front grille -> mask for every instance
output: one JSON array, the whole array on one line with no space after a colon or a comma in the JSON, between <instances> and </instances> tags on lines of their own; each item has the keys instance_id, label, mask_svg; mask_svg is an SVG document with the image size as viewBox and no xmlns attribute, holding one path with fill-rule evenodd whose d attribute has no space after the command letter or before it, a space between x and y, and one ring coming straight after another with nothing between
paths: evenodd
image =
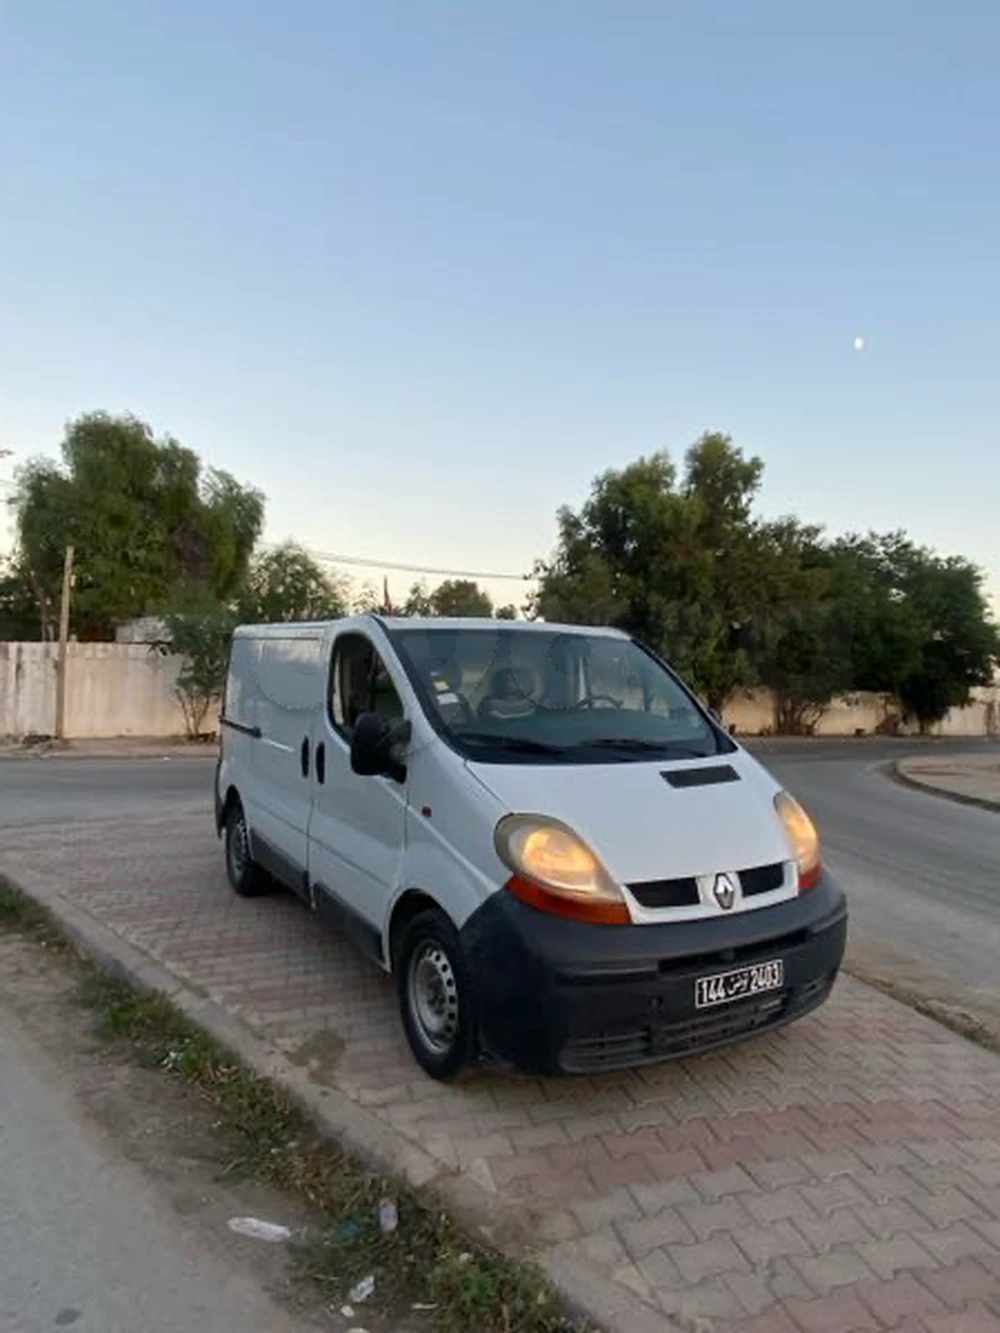
<instances>
[{"instance_id":1,"label":"front grille","mask_svg":"<svg viewBox=\"0 0 1000 1333\"><path fill-rule=\"evenodd\" d=\"M748 897L773 891L781 888L784 884L785 868L783 863L768 864L738 871L744 897Z\"/></svg>"},{"instance_id":2,"label":"front grille","mask_svg":"<svg viewBox=\"0 0 1000 1333\"><path fill-rule=\"evenodd\" d=\"M697 905L699 901L698 885L694 877L679 878L651 881L627 885L630 891L643 908L656 909Z\"/></svg>"},{"instance_id":3,"label":"front grille","mask_svg":"<svg viewBox=\"0 0 1000 1333\"><path fill-rule=\"evenodd\" d=\"M614 1034L599 1032L569 1041L562 1049L559 1063L566 1072L588 1072L645 1063L660 1059L676 1058L749 1035L777 1019L783 1013L788 1001L788 993L780 993L722 1011L695 1016L669 1026L651 1024L627 1033Z\"/></svg>"},{"instance_id":4,"label":"front grille","mask_svg":"<svg viewBox=\"0 0 1000 1333\"><path fill-rule=\"evenodd\" d=\"M639 904L646 909L666 909L699 905L700 899L697 878L691 876L634 883L627 886ZM751 897L780 889L784 885L785 866L781 862L744 869L738 872L744 896Z\"/></svg>"},{"instance_id":5,"label":"front grille","mask_svg":"<svg viewBox=\"0 0 1000 1333\"><path fill-rule=\"evenodd\" d=\"M586 1073L625 1068L695 1054L769 1030L821 1003L833 983L834 973L813 980L792 990L759 997L755 1000L702 1014L695 1014L675 1023L646 1025L624 1033L597 1032L569 1040L559 1054L559 1066L565 1073Z\"/></svg>"},{"instance_id":6,"label":"front grille","mask_svg":"<svg viewBox=\"0 0 1000 1333\"><path fill-rule=\"evenodd\" d=\"M624 1034L611 1034L600 1032L572 1040L562 1048L559 1062L562 1069L569 1073L623 1068L648 1062L652 1058L652 1029L648 1027Z\"/></svg>"}]
</instances>

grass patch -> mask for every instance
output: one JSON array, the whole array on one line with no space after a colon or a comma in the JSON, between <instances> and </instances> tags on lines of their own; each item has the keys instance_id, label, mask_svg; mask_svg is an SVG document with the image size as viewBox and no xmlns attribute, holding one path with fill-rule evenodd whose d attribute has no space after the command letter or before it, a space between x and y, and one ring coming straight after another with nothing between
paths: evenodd
<instances>
[{"instance_id":1,"label":"grass patch","mask_svg":"<svg viewBox=\"0 0 1000 1333\"><path fill-rule=\"evenodd\" d=\"M48 911L0 878L0 931L17 931L53 953L65 954L80 971L80 1001L93 1013L96 1035L123 1048L138 1064L184 1082L191 1093L210 1106L222 1149L223 1175L238 1173L297 1196L319 1214L323 1225L294 1244L299 1275L320 1287L326 1299L345 1304L352 1285L372 1273L377 1290L363 1308L388 1319L410 1314L414 1304L425 1307L418 1322L429 1333L587 1333L587 1325L567 1318L543 1273L534 1265L509 1259L467 1236L430 1196L417 1193L400 1181L375 1175L320 1134L301 1111L273 1082L255 1075L162 997L142 992L102 972L73 949ZM386 1196L396 1201L398 1228L384 1235L379 1220L379 1205Z\"/></svg>"},{"instance_id":2,"label":"grass patch","mask_svg":"<svg viewBox=\"0 0 1000 1333\"><path fill-rule=\"evenodd\" d=\"M13 887L0 876L0 931L16 931L30 936L45 948L62 951L69 950L69 942L49 912Z\"/></svg>"},{"instance_id":3,"label":"grass patch","mask_svg":"<svg viewBox=\"0 0 1000 1333\"><path fill-rule=\"evenodd\" d=\"M318 1231L295 1245L299 1274L319 1286L328 1300L344 1303L353 1284L373 1273L377 1292L365 1306L390 1317L409 1312L415 1303L430 1308L420 1317L420 1327L442 1333L584 1333L585 1325L567 1318L543 1274L534 1266L509 1259L469 1239L440 1207L400 1182L373 1174L323 1137L275 1084L252 1073L163 998L139 993L126 984L89 970L81 986L81 999L94 1013L96 1030L105 1040L125 1044L141 1064L182 1080L212 1108L224 1151L223 1173L238 1172L297 1196L318 1211L324 1222ZM384 1235L379 1220L379 1204L387 1196L396 1202L399 1220L397 1229Z\"/></svg>"}]
</instances>

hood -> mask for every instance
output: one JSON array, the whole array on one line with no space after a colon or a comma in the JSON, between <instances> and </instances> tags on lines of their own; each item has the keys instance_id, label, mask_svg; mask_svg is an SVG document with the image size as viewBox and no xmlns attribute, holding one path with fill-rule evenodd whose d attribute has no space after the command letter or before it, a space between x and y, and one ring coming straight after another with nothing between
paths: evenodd
<instances>
[{"instance_id":1,"label":"hood","mask_svg":"<svg viewBox=\"0 0 1000 1333\"><path fill-rule=\"evenodd\" d=\"M498 799L507 813L539 814L557 818L578 833L601 859L613 878L626 884L659 879L705 875L787 861L792 854L783 827L772 804L779 785L750 755L739 750L703 760L667 760L570 765L468 764L469 771ZM729 768L737 775L735 780L705 782L707 770Z\"/></svg>"}]
</instances>

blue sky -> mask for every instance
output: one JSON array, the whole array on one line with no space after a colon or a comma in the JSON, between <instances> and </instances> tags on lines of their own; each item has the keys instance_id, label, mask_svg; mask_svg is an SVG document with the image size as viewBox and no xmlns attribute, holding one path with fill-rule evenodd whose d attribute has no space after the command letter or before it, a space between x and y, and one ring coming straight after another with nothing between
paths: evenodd
<instances>
[{"instance_id":1,"label":"blue sky","mask_svg":"<svg viewBox=\"0 0 1000 1333\"><path fill-rule=\"evenodd\" d=\"M705 428L724 430L767 463L763 512L797 512L834 530L905 527L917 540L985 564L1000 595L1000 447L997 430L1000 305L1000 88L996 76L1000 8L991 3L652 3L631 0L474 3L209 0L122 4L120 0L4 4L0 104L5 202L0 217L0 445L25 455L56 452L64 420L91 407L133 411L268 494L270 539L292 536L322 550L451 567L520 572L552 547L556 506L582 500L595 473L664 446L679 454Z\"/></svg>"}]
</instances>

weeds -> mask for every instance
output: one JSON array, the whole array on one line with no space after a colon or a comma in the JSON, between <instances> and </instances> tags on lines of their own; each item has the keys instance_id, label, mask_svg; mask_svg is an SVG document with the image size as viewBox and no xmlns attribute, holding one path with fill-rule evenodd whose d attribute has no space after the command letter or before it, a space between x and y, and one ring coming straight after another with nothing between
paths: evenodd
<instances>
[{"instance_id":1,"label":"weeds","mask_svg":"<svg viewBox=\"0 0 1000 1333\"><path fill-rule=\"evenodd\" d=\"M16 930L33 938L43 947L52 950L63 951L69 949L68 941L48 911L18 891L0 877L0 931Z\"/></svg>"},{"instance_id":2,"label":"weeds","mask_svg":"<svg viewBox=\"0 0 1000 1333\"><path fill-rule=\"evenodd\" d=\"M550 1286L536 1267L508 1259L468 1240L446 1213L399 1182L373 1174L321 1136L287 1096L269 1080L257 1077L160 996L140 994L127 985L90 969L84 977L80 998L95 1014L95 1029L104 1040L127 1044L133 1056L145 1066L181 1079L212 1107L225 1150L224 1173L238 1172L296 1195L321 1214L323 1227L295 1245L298 1273L318 1285L331 1300L345 1300L354 1282L375 1273L378 1308L389 1315L422 1306L421 1327L442 1333L561 1333L584 1328L565 1317ZM398 1202L399 1227L385 1235L379 1223L379 1202L388 1195Z\"/></svg>"},{"instance_id":3,"label":"weeds","mask_svg":"<svg viewBox=\"0 0 1000 1333\"><path fill-rule=\"evenodd\" d=\"M211 1106L223 1147L223 1174L239 1173L298 1196L320 1214L323 1226L295 1244L295 1260L299 1275L318 1285L329 1298L344 1301L353 1283L370 1274L377 1276L375 1304L388 1317L420 1307L420 1328L436 1333L584 1333L584 1326L567 1319L543 1274L533 1265L513 1261L470 1240L433 1200L419 1195L400 1182L373 1174L321 1135L294 1104L273 1082L255 1075L161 996L142 993L104 973L75 953L49 913L0 879L0 931L18 931L48 950L68 955L81 974L80 1001L93 1013L95 1031L102 1040L120 1045L142 1066L182 1080L194 1095ZM379 1222L379 1202L388 1195L398 1203L398 1227L385 1234Z\"/></svg>"}]
</instances>

